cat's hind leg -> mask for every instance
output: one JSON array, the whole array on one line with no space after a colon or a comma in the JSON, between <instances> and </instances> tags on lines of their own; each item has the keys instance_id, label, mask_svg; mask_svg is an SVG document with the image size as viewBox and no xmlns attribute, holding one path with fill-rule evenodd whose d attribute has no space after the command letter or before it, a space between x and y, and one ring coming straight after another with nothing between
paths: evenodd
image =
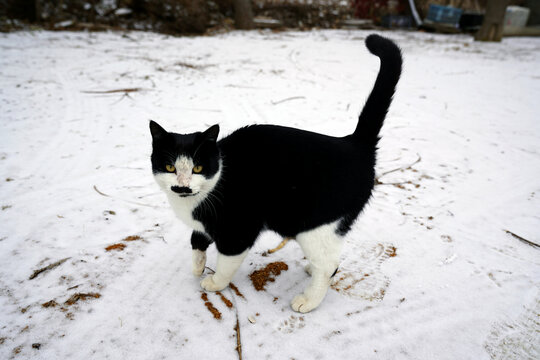
<instances>
[{"instance_id":1,"label":"cat's hind leg","mask_svg":"<svg viewBox=\"0 0 540 360\"><path fill-rule=\"evenodd\" d=\"M249 252L249 248L240 254L232 256L224 255L218 252L216 271L213 275L208 275L201 283L201 287L208 291L220 291L227 287L238 269Z\"/></svg>"},{"instance_id":2,"label":"cat's hind leg","mask_svg":"<svg viewBox=\"0 0 540 360\"><path fill-rule=\"evenodd\" d=\"M339 265L339 260L343 243L342 236L338 235L336 231L336 223L330 223L297 235L296 239L310 263L306 268L312 275L311 281L302 294L296 296L292 301L291 305L293 310L304 313L311 311L320 305L326 294L332 277Z\"/></svg>"}]
</instances>

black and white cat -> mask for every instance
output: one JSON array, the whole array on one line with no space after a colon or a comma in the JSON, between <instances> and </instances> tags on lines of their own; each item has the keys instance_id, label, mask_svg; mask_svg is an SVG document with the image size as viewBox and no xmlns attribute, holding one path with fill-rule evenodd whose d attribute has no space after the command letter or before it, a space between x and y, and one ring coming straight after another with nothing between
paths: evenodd
<instances>
[{"instance_id":1,"label":"black and white cat","mask_svg":"<svg viewBox=\"0 0 540 360\"><path fill-rule=\"evenodd\" d=\"M149 122L154 145L151 159L154 177L166 195L176 215L193 230L191 241L193 252L193 272L197 277L203 273L206 261L206 250L213 241L218 249L216 272L202 279L201 286L208 291L222 290L228 285L262 230L271 230L285 237L296 239L310 263L305 269L313 276L305 291L293 299L291 304L294 311L308 312L316 308L326 295L331 279L338 267L343 238L369 199L374 186L376 154L378 134L391 102L401 71L402 61L400 49L391 41L378 35L369 35L366 40L366 47L381 60L380 70L373 89L364 106L353 134L343 137L333 137L292 128L270 125L254 125L241 128L217 142L220 127L216 124L203 132L180 134L168 132L155 122Z\"/></svg>"}]
</instances>

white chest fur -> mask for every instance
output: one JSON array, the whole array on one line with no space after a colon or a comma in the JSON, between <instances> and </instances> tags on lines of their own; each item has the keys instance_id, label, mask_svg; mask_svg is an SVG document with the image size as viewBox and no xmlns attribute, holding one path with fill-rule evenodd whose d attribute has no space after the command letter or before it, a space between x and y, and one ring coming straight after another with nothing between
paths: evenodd
<instances>
[{"instance_id":1,"label":"white chest fur","mask_svg":"<svg viewBox=\"0 0 540 360\"><path fill-rule=\"evenodd\" d=\"M193 218L193 211L199 204L201 200L196 197L188 197L182 198L174 194L167 194L168 199L171 206L177 217L185 224L195 230L201 232L205 233L206 232L203 224L199 221Z\"/></svg>"}]
</instances>

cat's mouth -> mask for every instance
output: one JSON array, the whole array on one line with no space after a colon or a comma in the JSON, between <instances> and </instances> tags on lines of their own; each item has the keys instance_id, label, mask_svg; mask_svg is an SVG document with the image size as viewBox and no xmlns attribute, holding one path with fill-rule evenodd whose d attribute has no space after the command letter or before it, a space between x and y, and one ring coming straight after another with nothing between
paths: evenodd
<instances>
[{"instance_id":1,"label":"cat's mouth","mask_svg":"<svg viewBox=\"0 0 540 360\"><path fill-rule=\"evenodd\" d=\"M181 197L185 197L194 196L198 194L198 191L197 193L193 193L192 189L188 187L182 186L184 187L176 186L171 186L171 191L175 192L176 193Z\"/></svg>"}]
</instances>

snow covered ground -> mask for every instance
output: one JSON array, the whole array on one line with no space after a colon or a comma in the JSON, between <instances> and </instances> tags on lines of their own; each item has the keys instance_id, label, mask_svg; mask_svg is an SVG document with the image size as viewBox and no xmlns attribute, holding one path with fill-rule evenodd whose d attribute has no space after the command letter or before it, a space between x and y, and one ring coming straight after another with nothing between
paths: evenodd
<instances>
[{"instance_id":1,"label":"snow covered ground","mask_svg":"<svg viewBox=\"0 0 540 360\"><path fill-rule=\"evenodd\" d=\"M364 48L365 31L317 31L309 32L236 32L218 36L176 38L152 33L96 33L28 32L0 34L0 359L237 359L240 352L245 359L540 359L540 249L521 241L506 231L540 244L540 39L510 37L499 44L474 43L470 37L401 32L385 32L402 47L405 59L404 72L382 133L378 165L379 181L372 201L348 237L335 283L320 308L304 316L293 312L288 303L309 282L299 245L290 241L280 252L262 256L282 240L274 234L264 233L233 280L243 297L228 289L221 294L233 303L230 309L218 294L207 293L208 300L222 316L218 321L206 307L198 280L191 275L189 230L176 219L151 176L149 118L176 132L192 132L219 122L223 135L247 123L273 123L336 135L349 134L378 71L378 60ZM263 292L254 290L248 274L278 260L289 265ZM208 266L215 267L215 249L211 247ZM123 244L109 251L107 246Z\"/></svg>"}]
</instances>

